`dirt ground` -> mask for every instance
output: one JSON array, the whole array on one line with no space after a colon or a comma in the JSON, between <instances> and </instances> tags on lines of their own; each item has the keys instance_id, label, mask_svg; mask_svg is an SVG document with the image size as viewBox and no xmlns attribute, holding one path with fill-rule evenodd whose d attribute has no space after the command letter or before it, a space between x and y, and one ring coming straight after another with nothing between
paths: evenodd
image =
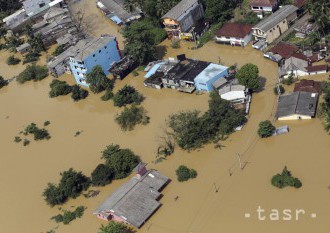
<instances>
[{"instance_id":1,"label":"dirt ground","mask_svg":"<svg viewBox=\"0 0 330 233\"><path fill-rule=\"evenodd\" d=\"M229 65L236 64L240 67L249 62L256 64L265 82L264 90L253 95L249 120L242 131L234 133L225 141L220 149L215 149L213 144L196 151L188 153L177 148L174 154L161 163L154 164L155 154L166 119L171 114L182 110L197 109L203 111L207 109L208 95L186 94L167 89L157 90L143 87L143 71L138 77L128 76L125 80L116 82L116 89L128 84L135 86L147 99L141 104L148 111L151 121L147 126L139 126L132 132L122 132L113 118L122 110L113 106L112 102L104 102L99 99L100 95L91 94L88 98L77 103L73 102L69 96L52 99L48 97L50 77L40 82L33 82L20 85L15 82L0 90L0 139L2 148L0 159L0 176L2 191L0 195L0 220L1 232L11 233L24 232L46 232L54 228L57 233L97 232L100 225L106 223L96 219L91 213L105 198L128 179L118 180L103 188L93 188L101 191L97 197L87 199L82 196L65 204L62 208L69 209L74 206L83 205L87 207L83 217L67 225L57 224L49 219L60 212L57 207L51 208L45 203L41 195L48 182L58 182L60 172L72 167L88 175L101 162L100 153L108 144L117 143L123 148L130 148L148 163L148 167L157 169L173 181L163 190L162 206L137 233L143 232L158 233L216 233L220 232L235 233L244 231L248 233L263 232L273 233L284 232L330 232L330 219L329 178L330 150L329 137L323 129L319 119L303 121L281 122L274 121L277 97L273 94L273 88L277 80L277 64L263 58L262 54L250 47L242 48L216 44L212 42L197 50L190 49L194 44L186 42L182 43L180 49L169 48L169 41L164 41L159 49L165 57L174 57L178 54L185 53L187 57ZM33 141L27 148L13 142L15 136L28 124L32 122L42 125L48 119L51 123L48 127L52 138L48 141L37 142ZM286 164L293 174L301 179L303 186L300 190L290 189L278 190L270 185L271 177L282 170ZM289 125L291 133L266 139L259 139L256 132L260 121L270 119L276 126ZM269 221L270 209L303 209L306 213L297 221ZM181 163L198 171L197 179L182 183L176 182L175 171ZM8 67L5 63L8 52L0 51L0 74L6 78L11 78L23 70L23 66ZM116 32L116 26L107 21L102 21L97 28L95 34ZM79 2L95 17L103 17L94 5L95 1ZM266 220L259 222L256 210L260 206L265 209ZM245 166L243 170L239 170L237 152L241 155ZM73 83L73 78L69 75L65 75L59 79ZM328 75L314 76L314 80L324 80ZM81 135L74 137L75 131L82 131ZM246 218L244 214L250 214L250 218ZM315 213L317 218L310 217ZM173 200L178 195L178 201Z\"/></svg>"}]
</instances>

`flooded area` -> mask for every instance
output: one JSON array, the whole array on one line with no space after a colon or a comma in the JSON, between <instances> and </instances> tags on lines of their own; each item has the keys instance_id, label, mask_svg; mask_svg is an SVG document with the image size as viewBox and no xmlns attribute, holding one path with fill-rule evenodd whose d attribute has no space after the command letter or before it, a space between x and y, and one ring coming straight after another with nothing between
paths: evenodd
<instances>
[{"instance_id":1,"label":"flooded area","mask_svg":"<svg viewBox=\"0 0 330 233\"><path fill-rule=\"evenodd\" d=\"M59 173L72 167L88 175L101 161L101 151L112 142L118 144L123 148L131 148L151 168L157 169L173 181L161 192L165 195L160 199L162 206L137 233L147 232L154 233L214 233L223 232L232 233L243 232L299 232L304 233L329 231L330 205L329 135L325 132L319 119L287 122L274 122L277 98L272 91L277 81L277 64L265 59L260 52L249 47L244 48L227 46L210 42L200 49L196 50L190 49L194 44L182 42L180 49L171 49L169 41L164 41L159 52L168 58L185 53L187 57L229 65L236 64L240 67L249 62L256 64L265 80L265 90L253 95L248 122L241 131L233 134L223 143L221 149L215 149L213 145L208 145L199 150L188 153L177 148L174 154L161 163L154 164L157 147L168 116L179 111L197 109L204 112L208 107L208 95L187 94L168 89L157 90L144 87L143 71L138 77L129 76L122 81L116 81L116 90L127 84L135 86L146 98L142 105L148 112L150 123L145 126L139 126L129 132L123 132L113 119L122 110L113 106L112 101L104 102L100 100L100 95L90 94L87 99L74 103L69 95L52 99L48 97L50 77L40 82L31 82L20 85L14 82L0 90L0 137L1 145L0 166L1 194L0 231L8 233L26 232L30 233L43 232L55 229L56 233L96 233L103 222L90 213L111 193L128 179L118 180L103 188L91 188L102 191L97 197L87 199L81 196L74 200L70 200L61 208L69 209L73 206L83 205L87 207L83 217L67 225L57 224L49 218L59 213L58 207L50 208L42 198L42 193L48 182L59 182ZM48 128L52 138L48 141L34 142L25 147L14 142L14 138L27 125L32 122L42 125L47 120L51 122ZM307 213L298 221L258 221L256 212L257 206L262 206L268 213L272 209L304 209ZM279 190L271 186L270 181L271 177L282 170L285 165L303 182L303 188L296 190L290 188ZM289 125L291 133L262 140L257 137L258 122L269 119L277 126ZM198 171L197 179L182 183L176 181L175 171L181 163ZM20 65L11 68L5 64L8 52L0 50L0 75L10 79L25 68ZM104 17L94 6L95 1L79 2L97 17ZM100 24L96 33L116 33L116 29L110 27L111 22L104 22L109 28ZM241 154L243 162L247 164L242 171L239 169L237 153ZM73 84L73 77L65 74L61 79ZM317 213L315 220L310 217L311 213ZM316 79L325 79L326 75L319 75ZM81 135L74 137L76 131L82 131ZM250 219L243 216L247 213L251 213Z\"/></svg>"}]
</instances>

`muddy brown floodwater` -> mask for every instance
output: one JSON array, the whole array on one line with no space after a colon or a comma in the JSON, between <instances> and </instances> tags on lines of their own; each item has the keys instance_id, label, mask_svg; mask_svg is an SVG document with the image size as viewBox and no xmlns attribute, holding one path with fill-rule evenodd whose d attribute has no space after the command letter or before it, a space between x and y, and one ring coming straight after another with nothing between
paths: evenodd
<instances>
[{"instance_id":1,"label":"muddy brown floodwater","mask_svg":"<svg viewBox=\"0 0 330 233\"><path fill-rule=\"evenodd\" d=\"M125 80L116 82L116 90L126 84L134 85L147 98L142 104L148 112L151 119L150 124L138 127L132 132L122 132L114 120L115 115L122 110L113 107L112 102L104 102L99 99L100 95L91 94L87 99L74 103L69 96L52 99L48 98L50 77L40 82L32 82L20 85L15 82L0 90L0 140L1 144L0 165L0 232L11 233L23 232L34 233L56 229L56 233L96 233L103 222L95 218L91 213L106 197L128 179L118 180L105 187L96 189L101 191L97 197L87 199L83 196L67 202L62 208L68 209L72 206L83 205L88 207L83 217L65 226L54 223L50 218L60 212L57 207L51 208L45 203L41 195L48 182L58 182L59 173L71 167L88 175L101 162L100 153L108 144L116 143L125 148L130 148L149 164L149 168L155 168L173 180L165 189L161 200L162 206L137 233L143 232L158 233L215 233L222 232L233 233L242 232L253 233L266 232L270 233L287 232L329 232L330 204L329 136L324 131L319 119L290 122L275 122L276 126L288 124L291 130L289 134L261 140L257 137L256 131L261 120L274 120L276 98L273 93L273 87L277 79L277 67L274 63L263 58L262 54L250 47L242 48L219 45L211 42L199 50L191 50L192 43L182 43L179 50L169 48L169 41L164 41L161 52L168 58L184 52L188 57L230 65L236 63L241 66L248 62L258 65L261 74L265 79L265 89L261 92L253 95L249 120L242 130L231 135L220 150L211 145L194 152L188 153L177 148L174 154L161 163L153 164L158 143L158 137L161 133L168 115L182 110L197 109L203 111L207 109L208 95L185 94L166 89L160 90L150 89L143 86L143 72L138 77L128 76ZM13 142L14 137L29 123L34 122L41 126L46 119L52 123L48 126L52 138L48 141L37 142L33 141L27 148ZM300 190L289 189L279 190L270 185L271 177L282 170L285 165L298 177L302 180L303 186ZM304 209L306 213L299 221L269 221L270 209ZM199 175L196 179L182 183L176 182L175 169L182 163L197 170ZM23 66L8 67L5 62L9 52L0 51L0 75L10 78L23 70ZM258 206L264 207L267 220L258 221L256 210ZM104 17L90 5L95 1L80 2L98 17ZM237 153L242 154L242 160L246 165L243 171L238 168ZM97 31L101 33L116 31L99 26ZM73 77L66 75L59 79L73 83ZM325 79L325 75L319 75L314 79ZM74 137L75 131L82 131L81 135ZM316 218L309 217L311 213L316 213ZM230 167L233 176L228 176ZM174 196L179 196L178 200L174 202ZM244 218L249 213L251 218Z\"/></svg>"}]
</instances>

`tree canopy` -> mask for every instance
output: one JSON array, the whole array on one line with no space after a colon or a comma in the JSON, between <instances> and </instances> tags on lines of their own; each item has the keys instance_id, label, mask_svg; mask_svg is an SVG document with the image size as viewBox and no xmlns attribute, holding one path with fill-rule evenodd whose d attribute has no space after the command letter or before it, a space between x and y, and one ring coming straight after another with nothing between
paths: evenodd
<instances>
[{"instance_id":1,"label":"tree canopy","mask_svg":"<svg viewBox=\"0 0 330 233\"><path fill-rule=\"evenodd\" d=\"M114 171L115 177L117 179L121 179L127 177L137 165L139 162L139 157L133 153L130 149L121 149L119 145L115 145L113 144L111 145L106 147L106 148L102 153L102 158L104 158L106 162L106 165Z\"/></svg>"},{"instance_id":2,"label":"tree canopy","mask_svg":"<svg viewBox=\"0 0 330 233\"><path fill-rule=\"evenodd\" d=\"M282 188L289 186L297 188L300 188L302 185L301 181L297 178L292 177L290 170L289 172L288 170L286 166L285 166L281 174L274 175L272 178L271 182L273 186L283 189Z\"/></svg>"},{"instance_id":3,"label":"tree canopy","mask_svg":"<svg viewBox=\"0 0 330 233\"><path fill-rule=\"evenodd\" d=\"M5 86L8 85L8 81L6 80L1 76L0 77L0 89Z\"/></svg>"},{"instance_id":4,"label":"tree canopy","mask_svg":"<svg viewBox=\"0 0 330 233\"><path fill-rule=\"evenodd\" d=\"M275 128L269 120L265 120L267 121L263 121L259 123L258 135L262 138L264 138L272 136L275 131Z\"/></svg>"},{"instance_id":5,"label":"tree canopy","mask_svg":"<svg viewBox=\"0 0 330 233\"><path fill-rule=\"evenodd\" d=\"M253 64L249 63L241 67L236 74L235 78L236 77L241 85L245 86L249 89L254 91L258 90L261 86L261 84L259 74L259 70L257 66Z\"/></svg>"},{"instance_id":6,"label":"tree canopy","mask_svg":"<svg viewBox=\"0 0 330 233\"><path fill-rule=\"evenodd\" d=\"M211 21L211 22L216 23L224 20L228 18L233 13L233 9L237 6L238 0L230 0L232 1L224 0L205 0L206 9L205 12L205 17Z\"/></svg>"},{"instance_id":7,"label":"tree canopy","mask_svg":"<svg viewBox=\"0 0 330 233\"><path fill-rule=\"evenodd\" d=\"M114 177L114 171L110 168L107 166L103 164L99 164L94 170L91 174L91 180L93 185L96 186L104 186L110 183Z\"/></svg>"},{"instance_id":8,"label":"tree canopy","mask_svg":"<svg viewBox=\"0 0 330 233\"><path fill-rule=\"evenodd\" d=\"M134 103L135 104L139 104L144 100L144 96L139 93L133 86L126 85L116 93L113 97L114 105L120 107L130 104Z\"/></svg>"},{"instance_id":9,"label":"tree canopy","mask_svg":"<svg viewBox=\"0 0 330 233\"><path fill-rule=\"evenodd\" d=\"M308 4L307 6L308 10L313 17L313 18L320 28L320 30L323 35L326 35L330 30L330 4L329 0L308 0Z\"/></svg>"},{"instance_id":10,"label":"tree canopy","mask_svg":"<svg viewBox=\"0 0 330 233\"><path fill-rule=\"evenodd\" d=\"M135 105L130 106L132 107L125 107L125 109L118 115L117 115L115 119L118 124L120 125L121 129L125 131L129 130L133 130L134 128L137 124L141 124L145 125L149 123L149 118L146 113L145 109L143 107L139 107Z\"/></svg>"},{"instance_id":11,"label":"tree canopy","mask_svg":"<svg viewBox=\"0 0 330 233\"><path fill-rule=\"evenodd\" d=\"M22 83L32 80L37 81L39 81L47 77L48 75L48 70L46 66L40 66L33 64L32 65L28 65L25 70L20 73L17 77L17 82Z\"/></svg>"},{"instance_id":12,"label":"tree canopy","mask_svg":"<svg viewBox=\"0 0 330 233\"><path fill-rule=\"evenodd\" d=\"M99 65L95 65L97 66L94 66L91 72L87 73L86 77L86 81L89 85L90 90L94 93L98 93L103 91L106 90L112 90L114 85L114 81L109 79L104 72L101 66Z\"/></svg>"},{"instance_id":13,"label":"tree canopy","mask_svg":"<svg viewBox=\"0 0 330 233\"><path fill-rule=\"evenodd\" d=\"M192 169L190 169L187 167L183 165L181 165L181 167L180 165L176 171L177 178L179 182L183 182L197 177L197 173L196 170Z\"/></svg>"},{"instance_id":14,"label":"tree canopy","mask_svg":"<svg viewBox=\"0 0 330 233\"><path fill-rule=\"evenodd\" d=\"M106 225L105 226L103 225L101 226L98 233L130 233L132 232L127 225L113 221L111 221Z\"/></svg>"}]
</instances>

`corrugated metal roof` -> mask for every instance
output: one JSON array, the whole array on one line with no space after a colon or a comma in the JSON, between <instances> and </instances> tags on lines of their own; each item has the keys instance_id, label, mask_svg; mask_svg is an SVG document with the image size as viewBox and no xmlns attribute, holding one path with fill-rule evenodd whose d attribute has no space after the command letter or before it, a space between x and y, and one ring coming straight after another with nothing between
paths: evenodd
<instances>
[{"instance_id":1,"label":"corrugated metal roof","mask_svg":"<svg viewBox=\"0 0 330 233\"><path fill-rule=\"evenodd\" d=\"M198 3L198 0L183 0L176 5L161 18L168 18L172 19L177 20L181 17L180 16L188 12L190 8L192 9L194 5Z\"/></svg>"}]
</instances>

